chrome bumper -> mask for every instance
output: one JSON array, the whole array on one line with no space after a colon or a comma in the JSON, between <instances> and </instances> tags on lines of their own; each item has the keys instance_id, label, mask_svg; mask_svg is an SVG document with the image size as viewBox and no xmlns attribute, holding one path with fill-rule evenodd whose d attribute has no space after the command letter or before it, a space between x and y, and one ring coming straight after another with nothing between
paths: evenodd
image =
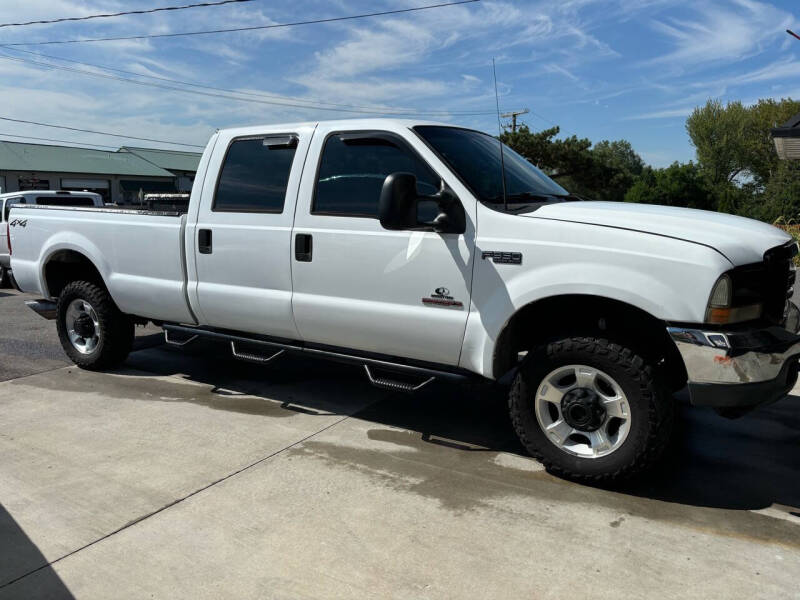
<instances>
[{"instance_id":1,"label":"chrome bumper","mask_svg":"<svg viewBox=\"0 0 800 600\"><path fill-rule=\"evenodd\" d=\"M683 359L687 374L692 403L719 407L732 406L752 406L776 400L786 395L797 379L800 350L800 337L797 333L799 311L792 303L790 310L790 329L776 326L759 329L736 331L710 331L698 328L670 326L667 330Z\"/></svg>"}]
</instances>

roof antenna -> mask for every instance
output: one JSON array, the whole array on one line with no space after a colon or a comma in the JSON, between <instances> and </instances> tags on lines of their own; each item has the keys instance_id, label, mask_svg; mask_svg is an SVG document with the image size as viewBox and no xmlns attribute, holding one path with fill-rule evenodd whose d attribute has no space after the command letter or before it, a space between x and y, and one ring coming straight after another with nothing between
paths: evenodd
<instances>
[{"instance_id":1,"label":"roof antenna","mask_svg":"<svg viewBox=\"0 0 800 600\"><path fill-rule=\"evenodd\" d=\"M508 208L506 184L506 178L504 162L504 153L502 140L498 137L500 149L502 189L503 195L504 210L508 213ZM496 73L495 60L493 56L492 62L493 68L494 83L496 102L497 117L498 123L499 136L502 136L502 127L500 118L499 99Z\"/></svg>"}]
</instances>

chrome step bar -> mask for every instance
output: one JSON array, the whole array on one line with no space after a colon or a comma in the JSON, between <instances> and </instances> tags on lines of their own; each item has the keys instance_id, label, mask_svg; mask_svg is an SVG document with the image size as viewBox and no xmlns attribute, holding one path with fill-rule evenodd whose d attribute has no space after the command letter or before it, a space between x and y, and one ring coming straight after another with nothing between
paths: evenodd
<instances>
[{"instance_id":1,"label":"chrome step bar","mask_svg":"<svg viewBox=\"0 0 800 600\"><path fill-rule=\"evenodd\" d=\"M364 368L370 383L376 387L393 391L415 392L421 389L435 380L437 377L432 376L418 384L409 383L397 381L391 379L373 376L369 366L365 364Z\"/></svg>"},{"instance_id":2,"label":"chrome step bar","mask_svg":"<svg viewBox=\"0 0 800 600\"><path fill-rule=\"evenodd\" d=\"M270 362L282 355L287 351L284 349L280 349L269 357L265 357L257 354L240 351L237 351L235 341L231 341L230 343L232 355L238 359L261 364L265 364Z\"/></svg>"}]
</instances>

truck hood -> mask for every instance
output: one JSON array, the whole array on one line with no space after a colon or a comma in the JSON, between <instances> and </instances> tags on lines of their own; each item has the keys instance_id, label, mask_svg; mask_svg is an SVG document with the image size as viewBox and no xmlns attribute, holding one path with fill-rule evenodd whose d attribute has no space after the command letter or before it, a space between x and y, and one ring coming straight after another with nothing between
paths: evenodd
<instances>
[{"instance_id":1,"label":"truck hood","mask_svg":"<svg viewBox=\"0 0 800 600\"><path fill-rule=\"evenodd\" d=\"M711 247L722 254L736 266L762 261L766 250L790 241L792 237L775 227L755 220L717 212L675 207L617 202L577 201L549 204L524 216L583 223L631 230L674 238Z\"/></svg>"}]
</instances>

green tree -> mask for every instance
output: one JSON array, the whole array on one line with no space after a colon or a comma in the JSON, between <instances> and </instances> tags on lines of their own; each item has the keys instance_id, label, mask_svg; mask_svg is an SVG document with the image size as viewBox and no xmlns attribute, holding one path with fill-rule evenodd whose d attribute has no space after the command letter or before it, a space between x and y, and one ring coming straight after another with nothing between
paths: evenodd
<instances>
[{"instance_id":1,"label":"green tree","mask_svg":"<svg viewBox=\"0 0 800 600\"><path fill-rule=\"evenodd\" d=\"M561 139L555 138L561 129L554 127L535 133L523 125L514 133L506 132L501 135L501 140L544 171L568 190L577 195L591 198L609 200L622 200L626 192L645 166L628 141L601 141L593 147L590 139L573 136Z\"/></svg>"},{"instance_id":2,"label":"green tree","mask_svg":"<svg viewBox=\"0 0 800 600\"><path fill-rule=\"evenodd\" d=\"M800 223L800 161L778 161L777 165L765 188L763 193L759 198L759 210L753 216L769 222L773 222L779 219L786 223Z\"/></svg>"},{"instance_id":3,"label":"green tree","mask_svg":"<svg viewBox=\"0 0 800 600\"><path fill-rule=\"evenodd\" d=\"M714 192L698 166L694 162L683 163L676 162L664 169L654 169L650 167L645 167L625 196L625 201L632 202L686 207L710 210L716 210L717 203Z\"/></svg>"},{"instance_id":4,"label":"green tree","mask_svg":"<svg viewBox=\"0 0 800 600\"><path fill-rule=\"evenodd\" d=\"M697 160L710 182L716 187L721 188L734 182L741 175L744 181L752 180L758 187L764 188L779 164L770 132L771 128L784 122L800 111L800 102L787 99L776 101L772 99L763 99L751 106L746 106L737 101L723 105L719 100L709 100L704 106L696 108L686 122L686 129L696 150Z\"/></svg>"},{"instance_id":5,"label":"green tree","mask_svg":"<svg viewBox=\"0 0 800 600\"><path fill-rule=\"evenodd\" d=\"M730 183L746 168L748 163L747 148L750 131L750 117L746 108L739 102L732 102L725 106L718 100L709 100L704 106L696 108L688 118L686 124L686 130L695 148L698 162L712 185L718 186Z\"/></svg>"}]
</instances>

